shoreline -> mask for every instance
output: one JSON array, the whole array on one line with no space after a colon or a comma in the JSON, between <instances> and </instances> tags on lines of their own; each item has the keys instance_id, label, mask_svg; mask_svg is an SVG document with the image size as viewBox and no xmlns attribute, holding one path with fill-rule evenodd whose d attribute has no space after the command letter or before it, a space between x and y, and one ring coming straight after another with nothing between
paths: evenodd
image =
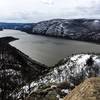
<instances>
[{"instance_id":1,"label":"shoreline","mask_svg":"<svg viewBox=\"0 0 100 100\"><path fill-rule=\"evenodd\" d=\"M39 65L39 67L43 67L43 69L49 68L48 67L48 66L37 61L32 59L27 55L25 54L21 51L15 47L9 44L9 43L13 41L18 40L18 38L13 38L15 37L6 36L8 37L4 37L0 38L0 43L1 47L2 45L7 48L11 50L14 57L15 56L19 56L23 59L22 60L26 61L24 62L27 63L30 67L30 63L31 65L34 64L32 65L36 64L34 65ZM36 68L35 67L35 69L36 69Z\"/></svg>"},{"instance_id":2,"label":"shoreline","mask_svg":"<svg viewBox=\"0 0 100 100\"><path fill-rule=\"evenodd\" d=\"M24 31L21 32L26 32L28 34L35 35L39 36L37 35L45 37L49 37L53 38L58 39L71 40L80 42L84 42L96 44L100 45L100 41L97 41L93 40L95 41L91 40L87 40L83 39L85 40L79 39L72 39L67 37L61 36L48 35L44 34L32 33ZM20 31L21 31L21 30L20 29Z\"/></svg>"},{"instance_id":3,"label":"shoreline","mask_svg":"<svg viewBox=\"0 0 100 100\"><path fill-rule=\"evenodd\" d=\"M13 92L26 84L29 84L30 82L38 80L41 75L45 75L49 70L49 68L45 65L38 62L34 60L33 60L19 50L9 44L9 42L16 40L18 38L8 37L2 37L4 38L0 38L0 81L1 79L0 85L0 89L1 89L0 93L1 97L0 95L0 100L14 100L13 97L13 95L11 95Z\"/></svg>"}]
</instances>

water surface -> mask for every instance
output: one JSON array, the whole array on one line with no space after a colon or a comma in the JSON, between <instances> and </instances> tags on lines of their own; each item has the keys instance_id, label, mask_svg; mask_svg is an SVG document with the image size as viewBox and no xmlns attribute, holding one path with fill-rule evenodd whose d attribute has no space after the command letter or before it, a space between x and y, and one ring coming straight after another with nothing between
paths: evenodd
<instances>
[{"instance_id":1,"label":"water surface","mask_svg":"<svg viewBox=\"0 0 100 100\"><path fill-rule=\"evenodd\" d=\"M41 36L37 35L31 35L24 32L13 30L3 30L5 31L0 31L0 37L11 36L16 37L14 38L19 38L19 40L14 41L10 43L10 44L23 52L27 55L31 57L33 59L42 63L50 66L56 64L57 62L65 57L69 56L75 53L83 53L92 52L99 53L100 51L100 45L92 43L83 42L71 40L63 39L58 39L50 37Z\"/></svg>"}]
</instances>

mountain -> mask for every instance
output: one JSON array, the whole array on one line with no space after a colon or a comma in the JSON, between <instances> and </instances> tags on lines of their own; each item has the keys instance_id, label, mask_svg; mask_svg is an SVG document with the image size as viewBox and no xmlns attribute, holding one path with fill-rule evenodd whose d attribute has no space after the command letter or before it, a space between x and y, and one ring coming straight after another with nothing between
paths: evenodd
<instances>
[{"instance_id":1,"label":"mountain","mask_svg":"<svg viewBox=\"0 0 100 100\"><path fill-rule=\"evenodd\" d=\"M73 90L72 90L70 94L63 99L66 100L100 100L100 77L96 77L98 78L91 78L86 80L78 86Z\"/></svg>"},{"instance_id":2,"label":"mountain","mask_svg":"<svg viewBox=\"0 0 100 100\"><path fill-rule=\"evenodd\" d=\"M87 41L91 41L100 42L100 20L98 19L54 19L52 20L44 21L37 23L35 23L35 24L32 31L33 34L38 34L50 36L61 37L69 39L82 40Z\"/></svg>"},{"instance_id":3,"label":"mountain","mask_svg":"<svg viewBox=\"0 0 100 100\"><path fill-rule=\"evenodd\" d=\"M32 29L34 25L33 23L6 23L0 22L0 29L11 29L24 31L29 33L30 32L31 34L32 30Z\"/></svg>"},{"instance_id":4,"label":"mountain","mask_svg":"<svg viewBox=\"0 0 100 100\"><path fill-rule=\"evenodd\" d=\"M0 28L7 29L12 29L19 30L32 34L36 34L55 37L60 37L70 39L78 40L87 41L96 42L100 42L100 19L53 19L51 20L43 21L36 23L0 23Z\"/></svg>"},{"instance_id":5,"label":"mountain","mask_svg":"<svg viewBox=\"0 0 100 100\"><path fill-rule=\"evenodd\" d=\"M51 68L50 72L49 72L43 76L41 76L39 80L31 82L30 85L31 91L28 96L27 100L40 100L41 97L41 100L59 100L65 96L70 93L71 89L72 90L78 85L86 79L92 77L96 77L100 76L100 57L99 55L91 54L76 54L78 55L74 55L71 57L65 58L55 66L53 67L55 68ZM17 95L17 97L21 97L23 93L23 90L26 94L29 90L28 85L26 85L20 89Z\"/></svg>"}]
</instances>

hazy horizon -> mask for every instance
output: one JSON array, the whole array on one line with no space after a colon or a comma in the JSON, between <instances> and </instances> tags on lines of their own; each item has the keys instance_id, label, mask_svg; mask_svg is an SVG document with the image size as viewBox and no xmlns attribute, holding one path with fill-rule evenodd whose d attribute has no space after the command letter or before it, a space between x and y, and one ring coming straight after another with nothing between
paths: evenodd
<instances>
[{"instance_id":1,"label":"hazy horizon","mask_svg":"<svg viewBox=\"0 0 100 100\"><path fill-rule=\"evenodd\" d=\"M18 24L23 23L21 24L28 23L26 24L30 23L28 24L41 22L43 21L47 21L59 19L71 20L78 19L84 19L88 20L86 19L93 20L100 20L100 18L50 18L52 19L47 19L41 20L34 22L27 22L23 21L25 22L17 21L12 21L14 22L10 21L12 22L8 21L0 21L0 23L17 23L15 24L20 23Z\"/></svg>"},{"instance_id":2,"label":"hazy horizon","mask_svg":"<svg viewBox=\"0 0 100 100\"><path fill-rule=\"evenodd\" d=\"M76 19L81 18L96 19L100 19L100 12L100 0L0 0L0 22L8 22L25 23L34 23L45 20L54 19Z\"/></svg>"}]
</instances>

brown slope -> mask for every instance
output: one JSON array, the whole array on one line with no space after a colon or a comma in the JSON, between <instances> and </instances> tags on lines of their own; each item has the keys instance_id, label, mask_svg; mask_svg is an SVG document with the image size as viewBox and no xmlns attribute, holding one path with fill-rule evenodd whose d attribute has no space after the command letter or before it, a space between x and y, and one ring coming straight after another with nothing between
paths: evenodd
<instances>
[{"instance_id":1,"label":"brown slope","mask_svg":"<svg viewBox=\"0 0 100 100\"><path fill-rule=\"evenodd\" d=\"M100 77L96 78L91 78L86 80L74 89L69 95L64 98L64 100L100 100Z\"/></svg>"}]
</instances>

